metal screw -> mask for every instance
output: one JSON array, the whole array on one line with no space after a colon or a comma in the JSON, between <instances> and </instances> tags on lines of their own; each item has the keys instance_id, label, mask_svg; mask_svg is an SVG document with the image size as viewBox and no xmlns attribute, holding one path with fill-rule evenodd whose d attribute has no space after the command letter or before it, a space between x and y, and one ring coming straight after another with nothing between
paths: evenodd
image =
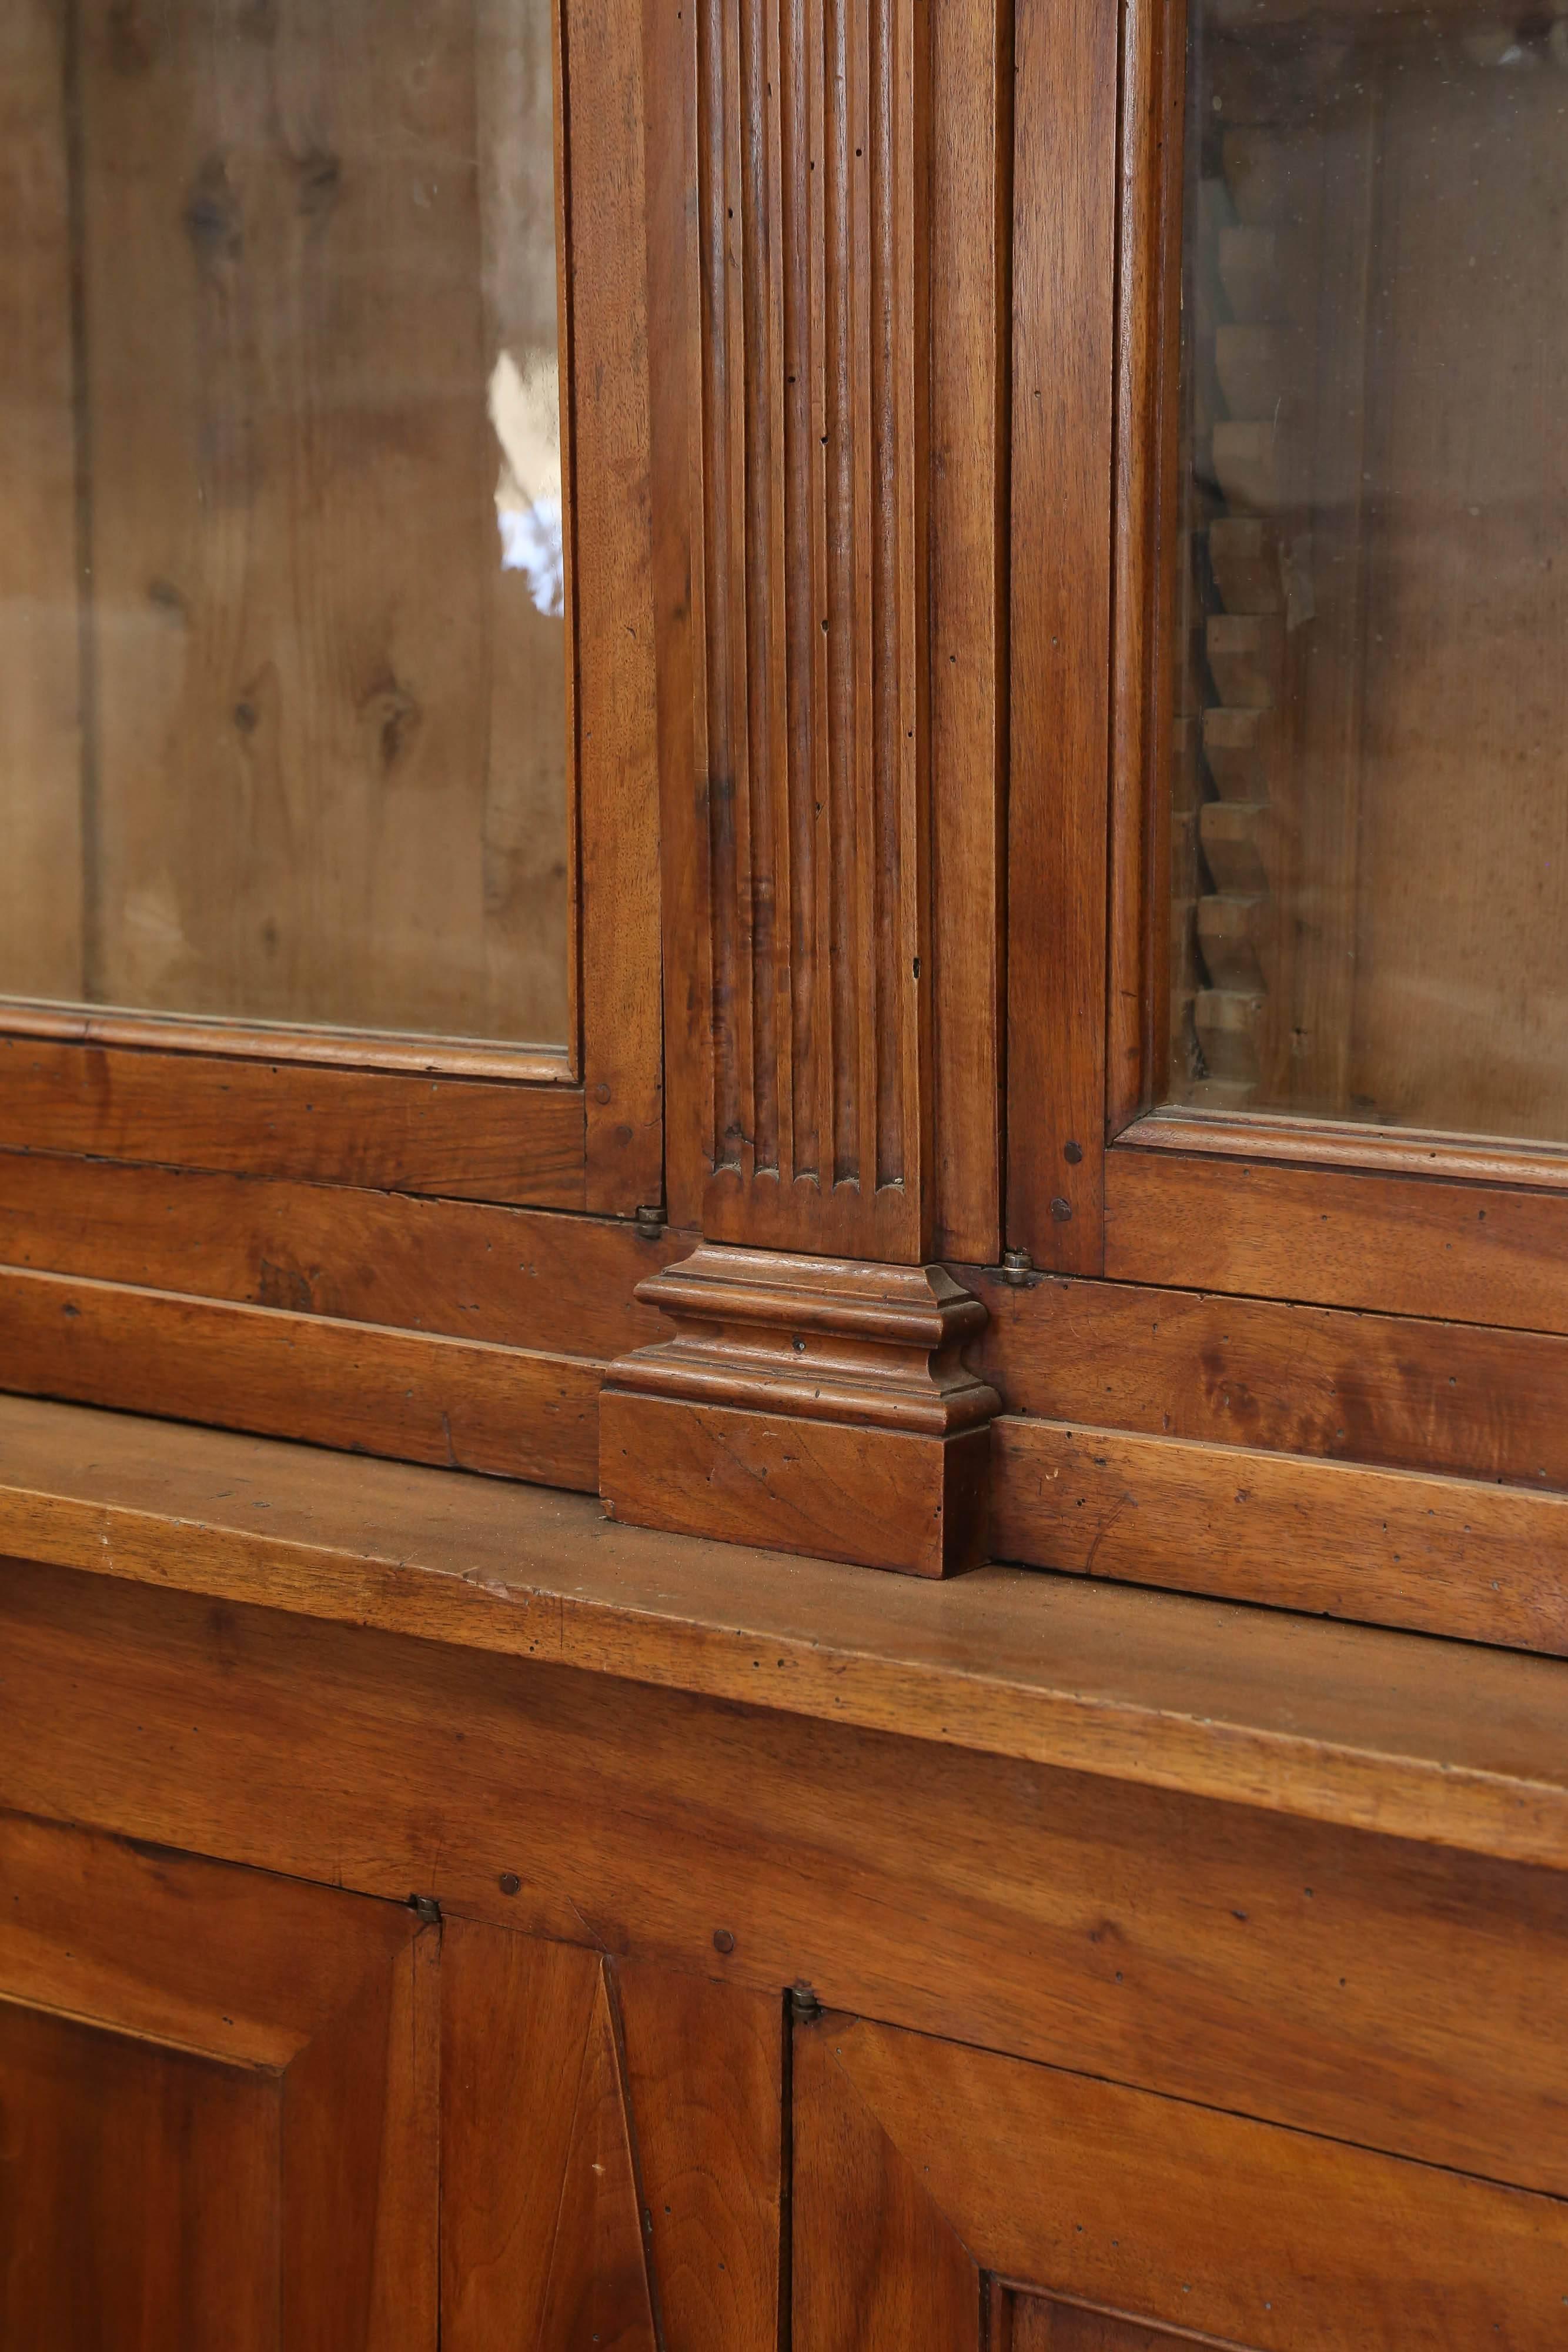
<instances>
[{"instance_id":1,"label":"metal screw","mask_svg":"<svg viewBox=\"0 0 1568 2352\"><path fill-rule=\"evenodd\" d=\"M662 1239L664 1228L664 1209L662 1204L648 1204L638 1207L635 1213L635 1222L640 1237L652 1240Z\"/></svg>"},{"instance_id":2,"label":"metal screw","mask_svg":"<svg viewBox=\"0 0 1568 2352\"><path fill-rule=\"evenodd\" d=\"M712 1938L714 1948L722 1955L728 1955L735 1950L736 1939L733 1932L723 1927L715 1931Z\"/></svg>"},{"instance_id":3,"label":"metal screw","mask_svg":"<svg viewBox=\"0 0 1568 2352\"><path fill-rule=\"evenodd\" d=\"M519 1893L521 1883L519 1876L514 1873L507 1872L500 1874L498 1884L501 1892L507 1896L515 1896Z\"/></svg>"},{"instance_id":4,"label":"metal screw","mask_svg":"<svg viewBox=\"0 0 1568 2352\"><path fill-rule=\"evenodd\" d=\"M422 1923L428 1926L440 1924L442 1916L437 1899L432 1896L414 1895L408 1899Z\"/></svg>"},{"instance_id":5,"label":"metal screw","mask_svg":"<svg viewBox=\"0 0 1568 2352\"><path fill-rule=\"evenodd\" d=\"M1032 1271L1032 1260L1029 1252L1021 1248L1009 1248L1003 1252L1001 1265L1002 1279L1011 1286L1025 1286L1029 1276Z\"/></svg>"},{"instance_id":6,"label":"metal screw","mask_svg":"<svg viewBox=\"0 0 1568 2352\"><path fill-rule=\"evenodd\" d=\"M1051 1216L1055 1222L1063 1223L1070 1221L1072 1215L1071 1204L1065 1199L1060 1196L1052 1199L1050 1205Z\"/></svg>"}]
</instances>

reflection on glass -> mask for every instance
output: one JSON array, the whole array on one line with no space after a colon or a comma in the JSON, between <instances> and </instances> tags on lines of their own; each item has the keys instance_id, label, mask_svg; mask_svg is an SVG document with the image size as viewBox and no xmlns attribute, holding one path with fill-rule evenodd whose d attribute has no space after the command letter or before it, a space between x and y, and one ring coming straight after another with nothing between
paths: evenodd
<instances>
[{"instance_id":1,"label":"reflection on glass","mask_svg":"<svg viewBox=\"0 0 1568 2352\"><path fill-rule=\"evenodd\" d=\"M1197 0L1189 68L1183 331L1184 530L1172 795L1172 1100L1554 1140L1568 1140L1568 16L1484 14L1473 7L1318 9L1288 0Z\"/></svg>"},{"instance_id":2,"label":"reflection on glass","mask_svg":"<svg viewBox=\"0 0 1568 2352\"><path fill-rule=\"evenodd\" d=\"M0 291L0 992L154 1011L541 1043L565 1040L567 1012L567 731L551 6L532 0L118 0L113 7L8 0L0 15L0 168L5 224Z\"/></svg>"}]
</instances>

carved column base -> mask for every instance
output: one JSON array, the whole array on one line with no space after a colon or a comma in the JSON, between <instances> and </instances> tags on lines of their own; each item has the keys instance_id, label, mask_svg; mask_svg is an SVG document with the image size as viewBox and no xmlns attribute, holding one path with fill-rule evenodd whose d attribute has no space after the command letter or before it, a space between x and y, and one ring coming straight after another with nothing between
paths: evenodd
<instances>
[{"instance_id":1,"label":"carved column base","mask_svg":"<svg viewBox=\"0 0 1568 2352\"><path fill-rule=\"evenodd\" d=\"M674 1335L612 1364L601 1398L601 1492L612 1517L632 1524L787 1549L936 1578L972 1565L985 1556L990 1421L999 1409L998 1393L962 1366L959 1351L984 1327L986 1308L938 1266L896 1267L702 1244L690 1257L638 1285L637 1297L664 1310Z\"/></svg>"}]
</instances>

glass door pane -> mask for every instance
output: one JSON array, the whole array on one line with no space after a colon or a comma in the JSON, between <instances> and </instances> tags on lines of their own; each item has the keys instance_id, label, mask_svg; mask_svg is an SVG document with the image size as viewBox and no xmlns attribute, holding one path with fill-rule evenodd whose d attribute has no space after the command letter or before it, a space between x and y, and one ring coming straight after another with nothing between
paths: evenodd
<instances>
[{"instance_id":1,"label":"glass door pane","mask_svg":"<svg viewBox=\"0 0 1568 2352\"><path fill-rule=\"evenodd\" d=\"M153 1012L549 1044L567 1038L569 771L552 22L547 0L6 0L0 29L0 173L6 185L0 298L0 992Z\"/></svg>"},{"instance_id":2,"label":"glass door pane","mask_svg":"<svg viewBox=\"0 0 1568 2352\"><path fill-rule=\"evenodd\" d=\"M1301 6L1300 0L1197 0L1190 31L1183 320L1184 521L1172 790L1172 1012L1168 1097L1174 1102L1568 1141L1568 16L1477 9Z\"/></svg>"}]
</instances>

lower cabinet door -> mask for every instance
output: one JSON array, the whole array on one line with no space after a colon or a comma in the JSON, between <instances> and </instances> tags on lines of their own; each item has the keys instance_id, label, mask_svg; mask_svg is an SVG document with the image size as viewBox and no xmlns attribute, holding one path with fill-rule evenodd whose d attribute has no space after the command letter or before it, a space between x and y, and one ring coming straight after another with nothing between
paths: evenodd
<instances>
[{"instance_id":1,"label":"lower cabinet door","mask_svg":"<svg viewBox=\"0 0 1568 2352\"><path fill-rule=\"evenodd\" d=\"M0 1814L0 2352L758 2352L781 2342L788 2032L784 1999L518 1933L58 1825Z\"/></svg>"},{"instance_id":2,"label":"lower cabinet door","mask_svg":"<svg viewBox=\"0 0 1568 2352\"><path fill-rule=\"evenodd\" d=\"M14 2352L354 2352L366 2346L424 2352L437 2342L437 2185L438 1931L408 1908L35 1822L0 1816L0 2345Z\"/></svg>"},{"instance_id":3,"label":"lower cabinet door","mask_svg":"<svg viewBox=\"0 0 1568 2352\"><path fill-rule=\"evenodd\" d=\"M1197 2342L1268 2352L1544 2352L1568 2345L1568 2207L1555 2199L1060 2071L829 2013L796 2024L793 2047L793 2352L1163 2352Z\"/></svg>"}]
</instances>

